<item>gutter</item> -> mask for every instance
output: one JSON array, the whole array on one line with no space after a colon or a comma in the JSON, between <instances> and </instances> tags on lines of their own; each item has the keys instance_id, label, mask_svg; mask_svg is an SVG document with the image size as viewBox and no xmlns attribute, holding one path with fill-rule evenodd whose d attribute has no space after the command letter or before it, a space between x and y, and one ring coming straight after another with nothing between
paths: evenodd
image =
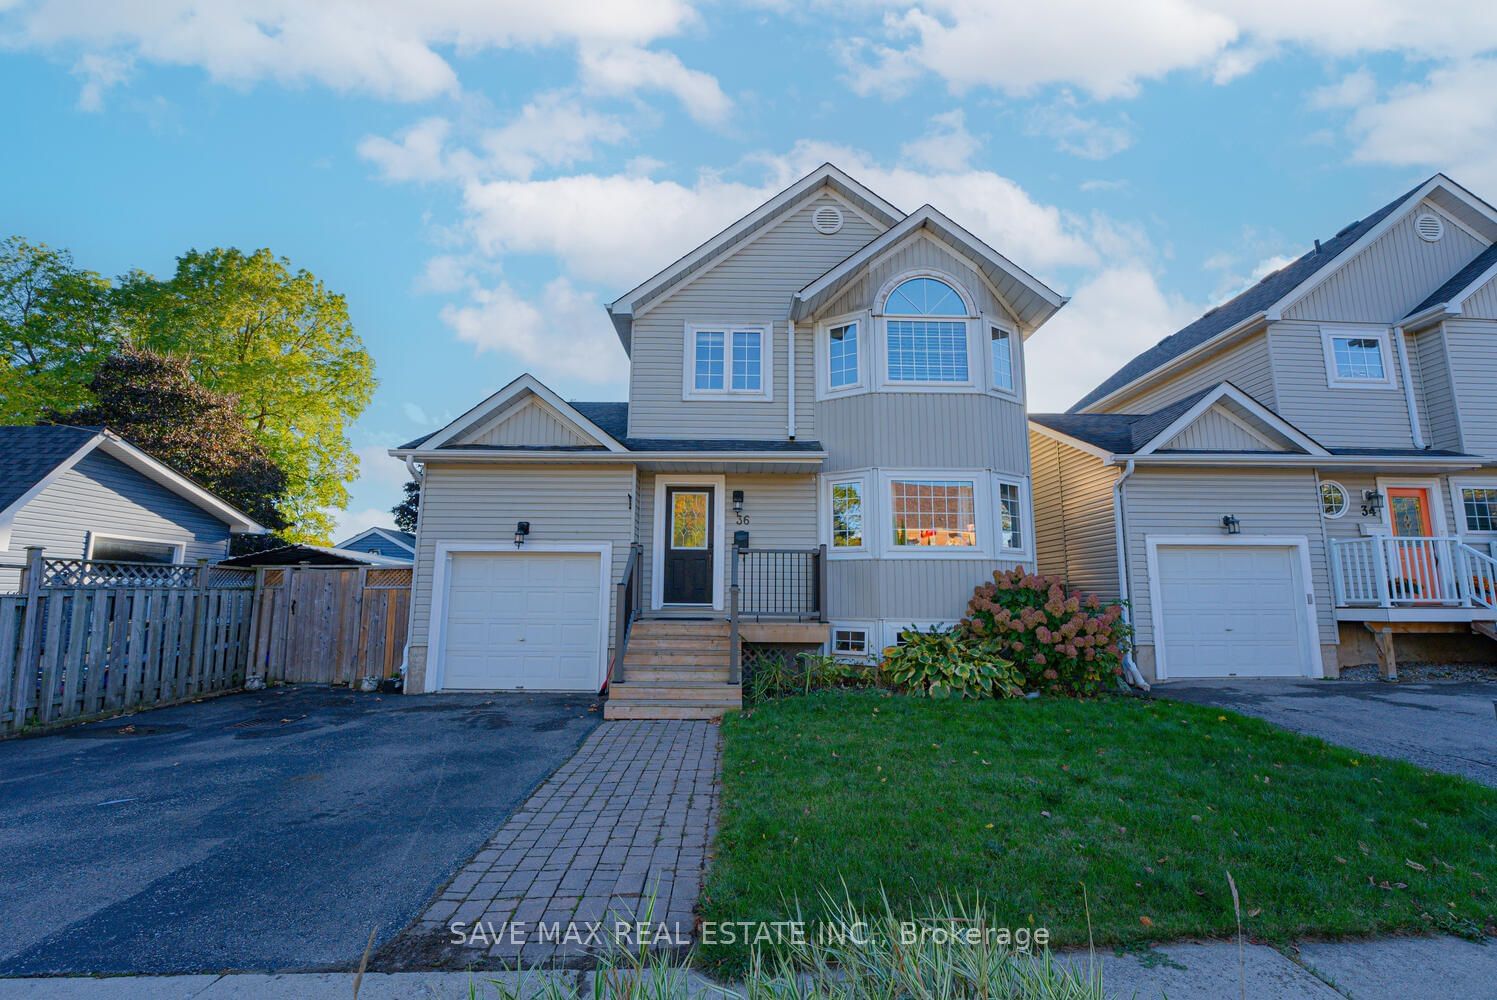
<instances>
[{"instance_id":1,"label":"gutter","mask_svg":"<svg viewBox=\"0 0 1497 1000\"><path fill-rule=\"evenodd\" d=\"M1394 325L1393 331L1401 372L1401 380L1407 408L1413 446L1417 449L1423 449L1427 447L1423 437L1418 416L1408 356L1404 325Z\"/></svg>"},{"instance_id":2,"label":"gutter","mask_svg":"<svg viewBox=\"0 0 1497 1000\"><path fill-rule=\"evenodd\" d=\"M1119 601L1123 610L1123 620L1132 628L1132 619L1129 595L1123 496L1124 483L1135 471L1134 459L1129 459L1122 473L1115 482L1113 488L1115 547L1118 568ZM1143 677L1134 659L1130 641L1129 648L1124 652L1123 663L1126 680L1133 686L1143 691L1150 691L1150 685Z\"/></svg>"},{"instance_id":3,"label":"gutter","mask_svg":"<svg viewBox=\"0 0 1497 1000\"><path fill-rule=\"evenodd\" d=\"M527 464L545 463L560 464L601 464L632 465L642 462L722 463L727 462L771 463L821 463L829 457L826 451L743 452L641 451L614 452L597 450L574 452L544 451L486 451L448 450L426 451L392 449L388 453L393 457L417 462Z\"/></svg>"},{"instance_id":4,"label":"gutter","mask_svg":"<svg viewBox=\"0 0 1497 1000\"><path fill-rule=\"evenodd\" d=\"M788 439L793 441L796 437L796 342L796 326L794 318L788 321L787 344L787 433Z\"/></svg>"}]
</instances>

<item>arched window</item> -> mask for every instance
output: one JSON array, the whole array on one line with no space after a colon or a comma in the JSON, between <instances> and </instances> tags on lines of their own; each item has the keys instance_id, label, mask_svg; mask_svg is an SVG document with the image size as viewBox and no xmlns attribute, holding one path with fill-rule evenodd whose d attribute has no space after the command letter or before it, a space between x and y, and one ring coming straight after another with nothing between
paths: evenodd
<instances>
[{"instance_id":1,"label":"arched window","mask_svg":"<svg viewBox=\"0 0 1497 1000\"><path fill-rule=\"evenodd\" d=\"M961 295L947 283L936 278L920 276L903 281L888 294L883 307L885 316L887 381L914 383L965 383L970 381L968 358L968 309Z\"/></svg>"}]
</instances>

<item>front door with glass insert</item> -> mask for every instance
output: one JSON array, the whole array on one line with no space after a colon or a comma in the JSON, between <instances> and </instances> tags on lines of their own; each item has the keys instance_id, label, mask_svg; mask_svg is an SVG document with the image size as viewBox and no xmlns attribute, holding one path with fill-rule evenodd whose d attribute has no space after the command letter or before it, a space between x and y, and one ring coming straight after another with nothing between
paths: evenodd
<instances>
[{"instance_id":1,"label":"front door with glass insert","mask_svg":"<svg viewBox=\"0 0 1497 1000\"><path fill-rule=\"evenodd\" d=\"M1427 601L1438 600L1441 594L1441 578L1436 544L1430 540L1433 532L1429 489L1421 487L1390 487L1387 491L1387 499L1397 554L1397 578L1389 582L1395 597L1405 600Z\"/></svg>"},{"instance_id":2,"label":"front door with glass insert","mask_svg":"<svg viewBox=\"0 0 1497 1000\"><path fill-rule=\"evenodd\" d=\"M666 488L666 531L663 573L663 602L668 605L711 605L713 600L713 488L700 486Z\"/></svg>"}]
</instances>

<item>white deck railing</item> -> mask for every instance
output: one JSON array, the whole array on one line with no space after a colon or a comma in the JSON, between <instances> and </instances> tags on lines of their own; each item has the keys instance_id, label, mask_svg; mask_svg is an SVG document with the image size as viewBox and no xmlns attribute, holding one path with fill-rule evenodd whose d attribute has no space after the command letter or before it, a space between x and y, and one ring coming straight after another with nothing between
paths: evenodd
<instances>
[{"instance_id":1,"label":"white deck railing","mask_svg":"<svg viewBox=\"0 0 1497 1000\"><path fill-rule=\"evenodd\" d=\"M1413 537L1371 536L1331 541L1331 565L1336 604L1341 607L1371 606L1376 607L1439 606L1497 609L1497 559L1455 537Z\"/></svg>"}]
</instances>

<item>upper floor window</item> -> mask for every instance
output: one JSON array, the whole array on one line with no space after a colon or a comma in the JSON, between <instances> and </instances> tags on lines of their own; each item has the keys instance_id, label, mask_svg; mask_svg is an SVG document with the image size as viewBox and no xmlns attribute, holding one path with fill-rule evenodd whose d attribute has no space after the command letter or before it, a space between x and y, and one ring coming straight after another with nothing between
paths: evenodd
<instances>
[{"instance_id":1,"label":"upper floor window","mask_svg":"<svg viewBox=\"0 0 1497 1000\"><path fill-rule=\"evenodd\" d=\"M684 398L708 398L720 395L739 395L769 398L769 326L703 325L687 326L685 350L687 362L684 383Z\"/></svg>"},{"instance_id":2,"label":"upper floor window","mask_svg":"<svg viewBox=\"0 0 1497 1000\"><path fill-rule=\"evenodd\" d=\"M1362 386L1392 387L1392 368L1388 332L1381 328L1323 327L1321 332L1326 365L1328 386L1337 387Z\"/></svg>"},{"instance_id":3,"label":"upper floor window","mask_svg":"<svg viewBox=\"0 0 1497 1000\"><path fill-rule=\"evenodd\" d=\"M967 306L961 296L947 283L931 277L914 277L899 284L885 299L886 375L888 382L908 382L969 383ZM951 320L932 317L957 317Z\"/></svg>"},{"instance_id":4,"label":"upper floor window","mask_svg":"<svg viewBox=\"0 0 1497 1000\"><path fill-rule=\"evenodd\" d=\"M828 384L831 390L843 389L860 384L859 348L858 333L860 323L853 321L832 327L828 330Z\"/></svg>"},{"instance_id":5,"label":"upper floor window","mask_svg":"<svg viewBox=\"0 0 1497 1000\"><path fill-rule=\"evenodd\" d=\"M1014 338L1010 331L997 326L989 326L992 387L996 390L1006 392L1016 392L1014 356Z\"/></svg>"}]
</instances>

